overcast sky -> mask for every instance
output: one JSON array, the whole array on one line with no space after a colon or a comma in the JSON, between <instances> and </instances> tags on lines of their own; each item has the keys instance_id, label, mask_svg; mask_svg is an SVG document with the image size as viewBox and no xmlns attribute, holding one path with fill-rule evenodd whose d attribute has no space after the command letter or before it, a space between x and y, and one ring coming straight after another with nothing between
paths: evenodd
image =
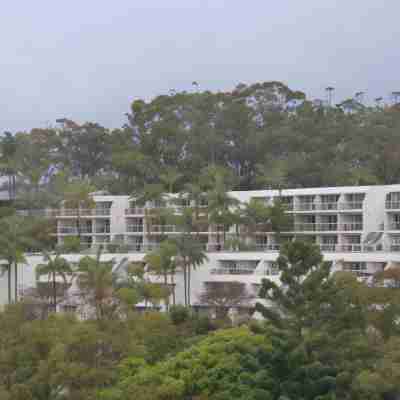
<instances>
[{"instance_id":1,"label":"overcast sky","mask_svg":"<svg viewBox=\"0 0 400 400\"><path fill-rule=\"evenodd\" d=\"M249 83L272 80L284 81L293 89L305 91L310 98L323 97L325 86L335 86L337 100L353 95L357 91L366 91L370 100L379 96L388 96L391 91L400 90L400 0L132 0L3 0L0 11L0 131L9 130L13 131L47 126L62 116L81 122L96 121L108 127L121 127L131 101L138 97L150 98L171 90L191 90L191 81L199 82L201 89L228 90L240 82Z\"/></svg>"}]
</instances>

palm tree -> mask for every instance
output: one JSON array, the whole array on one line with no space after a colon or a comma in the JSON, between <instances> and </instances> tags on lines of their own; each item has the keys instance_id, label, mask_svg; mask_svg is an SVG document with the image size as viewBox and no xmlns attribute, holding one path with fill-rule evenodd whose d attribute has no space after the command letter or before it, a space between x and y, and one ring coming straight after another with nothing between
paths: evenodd
<instances>
[{"instance_id":1,"label":"palm tree","mask_svg":"<svg viewBox=\"0 0 400 400\"><path fill-rule=\"evenodd\" d=\"M114 265L113 261L105 262L101 262L101 251L100 247L95 258L89 257L89 256L82 258L79 262L77 272L77 283L80 290L80 294L82 298L86 299L89 305L93 307L95 311L97 320L100 320L111 315L114 310L113 293L114 289L115 277L113 270Z\"/></svg>"},{"instance_id":2,"label":"palm tree","mask_svg":"<svg viewBox=\"0 0 400 400\"><path fill-rule=\"evenodd\" d=\"M86 183L79 182L75 182L67 185L64 192L64 199L63 206L69 208L76 209L77 214L76 225L78 238L80 239L81 235L81 213L82 209L91 209L95 207L95 203L91 194L91 193L95 191L94 187Z\"/></svg>"},{"instance_id":3,"label":"palm tree","mask_svg":"<svg viewBox=\"0 0 400 400\"><path fill-rule=\"evenodd\" d=\"M16 137L9 132L5 132L0 144L1 148L0 169L8 178L8 188L10 201L15 198L16 190L16 185L17 163L16 157L17 145Z\"/></svg>"},{"instance_id":4,"label":"palm tree","mask_svg":"<svg viewBox=\"0 0 400 400\"><path fill-rule=\"evenodd\" d=\"M53 258L48 252L44 252L44 260L47 262L44 264L39 264L36 268L36 279L39 283L41 276L47 276L49 283L51 280L52 286L52 307L54 312L58 311L57 310L57 297L58 293L57 288L57 278L60 277L62 278L64 285L64 289L67 289L70 284L68 277L73 277L73 270L70 263L58 253Z\"/></svg>"},{"instance_id":5,"label":"palm tree","mask_svg":"<svg viewBox=\"0 0 400 400\"><path fill-rule=\"evenodd\" d=\"M168 193L174 193L174 187L177 182L184 176L180 173L177 168L169 167L167 167L165 172L164 173L160 175L160 179L165 186L166 189Z\"/></svg>"},{"instance_id":6,"label":"palm tree","mask_svg":"<svg viewBox=\"0 0 400 400\"><path fill-rule=\"evenodd\" d=\"M163 277L165 289L168 287L168 276L172 277L171 278L172 290L173 298L173 302L175 305L175 296L174 277L176 270L175 262L175 258L177 254L177 249L176 244L172 241L165 240L167 241L162 242L159 249L157 249L146 255L144 260L147 264L148 270L154 272L158 275ZM169 305L169 297L170 293L168 293L168 297L166 299L166 307L168 311Z\"/></svg>"},{"instance_id":7,"label":"palm tree","mask_svg":"<svg viewBox=\"0 0 400 400\"><path fill-rule=\"evenodd\" d=\"M145 213L144 217L146 229L146 233L147 237L150 234L152 219L154 216L154 210L150 209L146 207L147 203L152 202L156 204L161 204L165 203L165 199L164 188L162 184L145 184L141 189L136 191L131 195L131 199L141 206L145 207ZM146 238L149 239L149 237Z\"/></svg>"},{"instance_id":8,"label":"palm tree","mask_svg":"<svg viewBox=\"0 0 400 400\"><path fill-rule=\"evenodd\" d=\"M207 195L199 184L193 183L189 183L185 185L184 190L180 197L192 203L192 209L193 213L196 236L199 237L200 227L203 221L200 215L201 213L203 218L207 218L207 208L203 206L207 201Z\"/></svg>"},{"instance_id":9,"label":"palm tree","mask_svg":"<svg viewBox=\"0 0 400 400\"><path fill-rule=\"evenodd\" d=\"M243 224L247 229L247 234L251 236L257 231L260 224L264 224L269 221L270 213L270 208L262 201L254 198L244 205L242 212L242 218Z\"/></svg>"},{"instance_id":10,"label":"palm tree","mask_svg":"<svg viewBox=\"0 0 400 400\"><path fill-rule=\"evenodd\" d=\"M223 240L225 244L226 238L226 233L229 228L234 222L234 218L232 210L232 207L237 207L239 203L237 199L231 197L227 192L227 191L223 176L220 174L215 175L215 184L213 188L207 193L208 203L209 217L210 221L217 225L222 225L223 229ZM217 240L219 243L219 230L217 227Z\"/></svg>"},{"instance_id":11,"label":"palm tree","mask_svg":"<svg viewBox=\"0 0 400 400\"><path fill-rule=\"evenodd\" d=\"M185 305L190 307L191 303L191 271L204 263L208 259L200 243L187 234L183 234L178 237L175 241L177 249L178 256L176 261L181 267L183 271L184 279L184 291Z\"/></svg>"},{"instance_id":12,"label":"palm tree","mask_svg":"<svg viewBox=\"0 0 400 400\"><path fill-rule=\"evenodd\" d=\"M26 261L24 254L27 249L38 245L32 236L32 229L33 225L31 221L25 218L17 216L10 216L0 219L0 258L8 263L2 268L7 271L8 277L8 301L10 304L12 300L11 277L11 272L14 267L14 302L18 301L18 264Z\"/></svg>"}]
</instances>

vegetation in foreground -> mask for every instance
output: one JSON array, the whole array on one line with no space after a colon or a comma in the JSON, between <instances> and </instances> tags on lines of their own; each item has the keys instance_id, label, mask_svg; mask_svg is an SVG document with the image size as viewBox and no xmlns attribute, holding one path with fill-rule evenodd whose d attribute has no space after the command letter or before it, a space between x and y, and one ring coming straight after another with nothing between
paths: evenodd
<instances>
[{"instance_id":1,"label":"vegetation in foreground","mask_svg":"<svg viewBox=\"0 0 400 400\"><path fill-rule=\"evenodd\" d=\"M400 333L398 322L400 311L400 299L398 291L399 274L392 272L391 277L377 276L373 286L365 286L353 274L342 272L331 275L329 265L324 263L318 249L311 244L297 241L284 245L278 260L283 286L279 287L264 279L260 294L272 307L257 304L257 311L264 315L266 321L250 321L239 327L232 327L229 320L211 321L208 317L195 315L186 307L171 307L169 313L147 312L142 313L124 308L125 312L96 314L95 318L82 321L72 315L61 313L38 318L31 305L22 303L9 306L0 315L0 399L24 400L77 399L125 400L236 399L246 400L283 399L395 399L400 393ZM382 287L383 277L391 284Z\"/></svg>"}]
</instances>

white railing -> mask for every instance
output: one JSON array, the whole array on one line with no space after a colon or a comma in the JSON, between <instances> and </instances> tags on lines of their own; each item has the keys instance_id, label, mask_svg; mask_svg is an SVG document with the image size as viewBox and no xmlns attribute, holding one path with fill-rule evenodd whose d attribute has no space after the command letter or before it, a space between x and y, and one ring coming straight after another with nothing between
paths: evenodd
<instances>
[{"instance_id":1,"label":"white railing","mask_svg":"<svg viewBox=\"0 0 400 400\"><path fill-rule=\"evenodd\" d=\"M248 267L250 268L242 267L234 268L233 266L232 268L226 267L221 267L219 268L214 268L210 270L211 274L220 275L250 275L254 274L255 270L255 268Z\"/></svg>"},{"instance_id":2,"label":"white railing","mask_svg":"<svg viewBox=\"0 0 400 400\"><path fill-rule=\"evenodd\" d=\"M79 229L79 233L78 230L76 227L59 227L57 231L59 235L60 234L67 234L78 235L78 233L85 234L91 234L93 230L85 227Z\"/></svg>"},{"instance_id":3,"label":"white railing","mask_svg":"<svg viewBox=\"0 0 400 400\"><path fill-rule=\"evenodd\" d=\"M351 210L362 209L363 207L363 202L361 201L355 201L353 202L344 202L338 203L339 205L339 209L342 210Z\"/></svg>"},{"instance_id":4,"label":"white railing","mask_svg":"<svg viewBox=\"0 0 400 400\"><path fill-rule=\"evenodd\" d=\"M145 214L145 210L144 208L140 208L137 207L133 208L125 209L125 215L143 215Z\"/></svg>"},{"instance_id":5,"label":"white railing","mask_svg":"<svg viewBox=\"0 0 400 400\"><path fill-rule=\"evenodd\" d=\"M143 232L143 225L127 225L127 229L126 227L127 232L139 232L139 233Z\"/></svg>"},{"instance_id":6,"label":"white railing","mask_svg":"<svg viewBox=\"0 0 400 400\"><path fill-rule=\"evenodd\" d=\"M329 210L337 210L338 208L338 202L307 202L301 203L302 202L295 204L294 210L297 211L305 211L316 210L320 211Z\"/></svg>"},{"instance_id":7,"label":"white railing","mask_svg":"<svg viewBox=\"0 0 400 400\"><path fill-rule=\"evenodd\" d=\"M151 233L175 233L182 232L182 230L181 228L174 225L151 225L150 230Z\"/></svg>"},{"instance_id":8,"label":"white railing","mask_svg":"<svg viewBox=\"0 0 400 400\"><path fill-rule=\"evenodd\" d=\"M316 203L316 209L319 210L337 210L338 208L338 202L319 202L321 203Z\"/></svg>"},{"instance_id":9,"label":"white railing","mask_svg":"<svg viewBox=\"0 0 400 400\"><path fill-rule=\"evenodd\" d=\"M386 209L400 209L400 201L386 201Z\"/></svg>"},{"instance_id":10,"label":"white railing","mask_svg":"<svg viewBox=\"0 0 400 400\"><path fill-rule=\"evenodd\" d=\"M58 217L75 217L79 215L80 216L109 216L111 212L110 208L106 209L98 209L94 208L92 209L58 209L46 210L51 216Z\"/></svg>"},{"instance_id":11,"label":"white railing","mask_svg":"<svg viewBox=\"0 0 400 400\"><path fill-rule=\"evenodd\" d=\"M294 230L297 231L336 231L339 224L335 223L295 223Z\"/></svg>"},{"instance_id":12,"label":"white railing","mask_svg":"<svg viewBox=\"0 0 400 400\"><path fill-rule=\"evenodd\" d=\"M110 227L108 226L104 226L102 227L96 227L95 229L95 233L110 233Z\"/></svg>"},{"instance_id":13,"label":"white railing","mask_svg":"<svg viewBox=\"0 0 400 400\"><path fill-rule=\"evenodd\" d=\"M356 223L343 223L339 225L339 230L342 231L359 231L363 230L363 223L359 222L354 222Z\"/></svg>"},{"instance_id":14,"label":"white railing","mask_svg":"<svg viewBox=\"0 0 400 400\"><path fill-rule=\"evenodd\" d=\"M400 230L400 222L393 222L389 224L389 229L392 230Z\"/></svg>"}]
</instances>

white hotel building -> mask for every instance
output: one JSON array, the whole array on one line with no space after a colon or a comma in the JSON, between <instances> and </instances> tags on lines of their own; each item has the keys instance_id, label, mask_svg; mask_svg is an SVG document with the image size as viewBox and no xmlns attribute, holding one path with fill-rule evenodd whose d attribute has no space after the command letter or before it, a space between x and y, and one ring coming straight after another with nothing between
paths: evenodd
<instances>
[{"instance_id":1,"label":"white hotel building","mask_svg":"<svg viewBox=\"0 0 400 400\"><path fill-rule=\"evenodd\" d=\"M285 203L287 212L293 216L293 225L290 231L282 232L282 239L307 238L320 246L325 260L333 262L333 268L353 271L361 277L368 277L394 263L400 262L400 185L382 186L340 187L292 189L279 191L262 190L258 191L233 191L229 195L244 203L253 198L262 200L270 205L277 196ZM81 241L89 247L88 253L92 254L97 245L103 245L106 250L109 243L121 243L120 251L112 252L103 251L103 260L113 259L118 263L122 261L142 261L146 253L158 245L163 234L172 237L180 233L178 227L171 225L162 226L147 222L149 211L159 205L151 203L139 208L129 196L94 195L95 208L88 210L80 210ZM248 249L239 251L226 250L221 242L223 237L220 228L206 222L198 237L207 251L208 261L192 273L192 303L196 304L196 298L207 282L227 282L238 281L248 284L248 290L257 290L263 278L276 280L280 277L273 264L279 254L274 235L267 223L263 224L257 234L241 239L248 244ZM77 210L61 209L52 211L52 217L56 218L58 243L62 243L64 237L76 235ZM42 261L41 256L29 256L27 265L20 269L20 289L34 285L34 266ZM183 301L183 278L178 271L176 278L176 293L178 303ZM6 300L6 276L0 277L0 303ZM83 254L67 254L66 258L76 263ZM226 237L234 237L237 228L232 227ZM182 209L174 203L176 213Z\"/></svg>"}]
</instances>

